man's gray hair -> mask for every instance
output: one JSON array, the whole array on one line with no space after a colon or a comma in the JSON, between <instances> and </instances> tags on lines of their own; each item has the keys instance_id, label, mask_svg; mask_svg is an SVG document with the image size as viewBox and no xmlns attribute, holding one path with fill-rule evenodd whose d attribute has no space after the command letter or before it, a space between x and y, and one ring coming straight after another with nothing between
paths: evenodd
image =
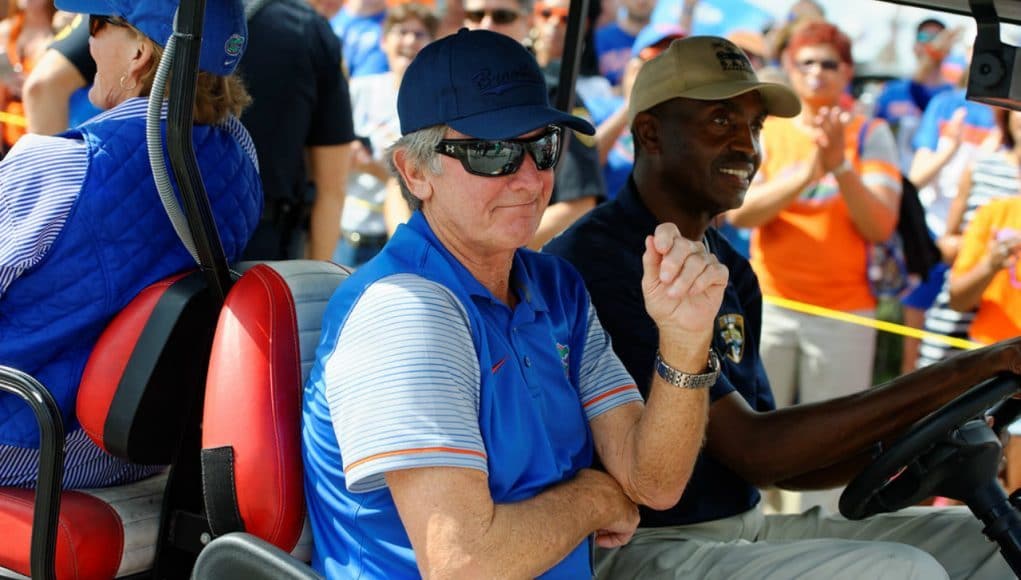
<instances>
[{"instance_id":1,"label":"man's gray hair","mask_svg":"<svg viewBox=\"0 0 1021 580\"><path fill-rule=\"evenodd\" d=\"M436 148L445 137L448 127L444 125L435 125L408 134L403 136L386 149L385 157L389 171L397 178L403 197L413 212L421 208L422 204L421 200L413 195L394 163L394 156L397 151L404 151L408 163L424 169L434 175L442 174L442 168Z\"/></svg>"}]
</instances>

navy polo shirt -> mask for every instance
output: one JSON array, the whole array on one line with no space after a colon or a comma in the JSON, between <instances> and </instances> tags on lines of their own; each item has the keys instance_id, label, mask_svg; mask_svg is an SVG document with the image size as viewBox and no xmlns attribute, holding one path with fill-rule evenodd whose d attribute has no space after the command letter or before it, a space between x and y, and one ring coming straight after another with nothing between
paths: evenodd
<instances>
[{"instance_id":1,"label":"navy polo shirt","mask_svg":"<svg viewBox=\"0 0 1021 580\"><path fill-rule=\"evenodd\" d=\"M641 287L644 238L654 232L657 222L639 198L633 180L629 179L615 200L602 204L583 217L564 233L547 244L543 251L567 258L581 273L603 326L611 337L614 349L644 395L648 397L658 340L657 327L645 310ZM711 401L715 401L735 390L757 411L768 411L776 407L758 351L761 327L761 290L749 263L713 227L705 233L710 249L729 270L731 276L715 323L713 346L721 356L722 376L710 392ZM759 502L758 490L704 450L698 458L693 474L680 501L672 508L662 511L641 507L642 527L654 527L690 524L724 518L747 511Z\"/></svg>"}]
</instances>

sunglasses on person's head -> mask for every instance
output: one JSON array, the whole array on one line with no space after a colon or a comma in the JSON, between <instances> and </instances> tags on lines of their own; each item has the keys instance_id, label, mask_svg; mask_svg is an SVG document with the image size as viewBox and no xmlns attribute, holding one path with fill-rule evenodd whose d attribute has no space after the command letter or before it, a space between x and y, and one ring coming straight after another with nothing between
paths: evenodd
<instances>
[{"instance_id":1,"label":"sunglasses on person's head","mask_svg":"<svg viewBox=\"0 0 1021 580\"><path fill-rule=\"evenodd\" d=\"M562 20L566 20L569 11L567 7L557 6L551 6L541 3L537 3L534 8L534 15L543 19L549 19L554 16L558 17Z\"/></svg>"},{"instance_id":2,"label":"sunglasses on person's head","mask_svg":"<svg viewBox=\"0 0 1021 580\"><path fill-rule=\"evenodd\" d=\"M807 71L818 65L820 69L832 72L837 71L840 67L840 61L831 59L823 59L821 60L809 59L797 61L796 66L802 71Z\"/></svg>"},{"instance_id":3,"label":"sunglasses on person's head","mask_svg":"<svg viewBox=\"0 0 1021 580\"><path fill-rule=\"evenodd\" d=\"M558 126L550 126L541 134L532 138L504 140L464 139L442 139L436 147L438 153L459 160L466 171L471 174L488 177L504 176L515 173L522 165L526 152L532 156L538 170L547 170L556 166L561 152L562 142L561 137L562 129Z\"/></svg>"},{"instance_id":4,"label":"sunglasses on person's head","mask_svg":"<svg viewBox=\"0 0 1021 580\"><path fill-rule=\"evenodd\" d=\"M102 15L89 15L89 31L91 36L94 36L108 24L113 26L122 27L127 27L128 23L124 20L118 17Z\"/></svg>"},{"instance_id":5,"label":"sunglasses on person's head","mask_svg":"<svg viewBox=\"0 0 1021 580\"><path fill-rule=\"evenodd\" d=\"M469 21L477 24L481 22L488 13L493 23L500 25L509 24L515 21L520 17L520 13L516 10L504 9L494 9L492 10L471 10L465 11L465 18Z\"/></svg>"}]
</instances>

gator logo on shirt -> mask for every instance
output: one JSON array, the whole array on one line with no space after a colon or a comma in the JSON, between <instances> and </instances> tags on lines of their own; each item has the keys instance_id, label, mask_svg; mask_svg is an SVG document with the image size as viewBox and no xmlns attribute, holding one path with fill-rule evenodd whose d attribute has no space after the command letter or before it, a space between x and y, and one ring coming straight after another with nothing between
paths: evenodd
<instances>
[{"instance_id":1,"label":"gator logo on shirt","mask_svg":"<svg viewBox=\"0 0 1021 580\"><path fill-rule=\"evenodd\" d=\"M724 353L727 357L735 363L740 363L743 357L743 353L745 341L744 320L742 315L738 314L723 314L717 318L717 327L720 338L726 347Z\"/></svg>"},{"instance_id":2,"label":"gator logo on shirt","mask_svg":"<svg viewBox=\"0 0 1021 580\"><path fill-rule=\"evenodd\" d=\"M569 377L569 352L570 350L568 346L561 344L558 341L556 344L557 351L560 358L565 375Z\"/></svg>"}]
</instances>

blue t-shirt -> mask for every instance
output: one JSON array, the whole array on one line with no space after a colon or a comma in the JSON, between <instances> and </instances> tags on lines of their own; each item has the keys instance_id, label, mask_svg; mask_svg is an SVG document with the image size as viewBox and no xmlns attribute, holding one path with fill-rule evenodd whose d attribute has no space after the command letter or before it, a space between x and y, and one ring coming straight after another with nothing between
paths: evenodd
<instances>
[{"instance_id":1,"label":"blue t-shirt","mask_svg":"<svg viewBox=\"0 0 1021 580\"><path fill-rule=\"evenodd\" d=\"M401 578L418 576L414 553L383 476L390 471L421 467L459 467L486 472L495 503L522 502L570 478L593 462L594 450L589 422L603 412L640 399L640 394L613 352L577 273L561 259L521 249L515 254L511 283L520 301L513 309L496 299L440 244L421 212L416 212L377 255L340 286L324 314L323 334L304 394L303 449L309 516L315 542L313 566L331 578ZM592 575L587 540L541 577L546 578L580 578Z\"/></svg>"},{"instance_id":2,"label":"blue t-shirt","mask_svg":"<svg viewBox=\"0 0 1021 580\"><path fill-rule=\"evenodd\" d=\"M644 240L657 226L656 220L639 198L633 182L629 180L614 201L602 204L585 215L564 233L547 244L543 251L567 258L581 273L603 325L613 341L614 349L644 395L648 396L658 341L658 329L645 310L641 287ZM736 390L757 412L775 409L773 397L759 354L762 297L757 279L747 260L738 254L714 228L705 232L709 248L730 271L730 278L715 325L712 347L720 354L723 375L710 392L711 401L716 401ZM759 490L704 450L697 460L693 474L680 501L672 508L662 511L641 507L641 527L685 525L729 517L752 509L759 501Z\"/></svg>"},{"instance_id":3,"label":"blue t-shirt","mask_svg":"<svg viewBox=\"0 0 1021 580\"><path fill-rule=\"evenodd\" d=\"M613 86L619 86L626 66L632 55L632 46L636 37L621 28L618 23L613 22L597 29L595 33L595 48L600 74L606 78Z\"/></svg>"},{"instance_id":4,"label":"blue t-shirt","mask_svg":"<svg viewBox=\"0 0 1021 580\"><path fill-rule=\"evenodd\" d=\"M343 8L330 21L331 27L342 43L342 59L347 68L349 77L353 77L388 72L389 68L386 56L381 47L382 25L386 15L385 11L374 15L356 17Z\"/></svg>"},{"instance_id":5,"label":"blue t-shirt","mask_svg":"<svg viewBox=\"0 0 1021 580\"><path fill-rule=\"evenodd\" d=\"M611 200L615 198L619 190L625 185L633 167L634 159L634 147L630 128L625 127L613 144L602 167L602 171L606 190L606 199ZM621 96L616 98L596 101L596 107L589 104L588 108L592 116L593 123L597 126L603 122L624 105L624 100Z\"/></svg>"},{"instance_id":6,"label":"blue t-shirt","mask_svg":"<svg viewBox=\"0 0 1021 580\"><path fill-rule=\"evenodd\" d=\"M923 115L920 126L914 136L913 145L915 149L926 148L932 151L937 149L941 128L953 115L958 108L965 107L966 113L964 121L965 141L969 140L969 128L975 128L983 131L995 128L995 120L992 108L983 104L968 100L964 88L941 93L932 98Z\"/></svg>"},{"instance_id":7,"label":"blue t-shirt","mask_svg":"<svg viewBox=\"0 0 1021 580\"><path fill-rule=\"evenodd\" d=\"M897 142L901 160L901 172L908 174L914 153L912 142L915 133L919 126L922 115L928 104L935 95L952 89L954 85L943 83L933 86L928 86L910 79L900 79L887 82L877 99L874 116L885 120L893 129Z\"/></svg>"}]
</instances>

